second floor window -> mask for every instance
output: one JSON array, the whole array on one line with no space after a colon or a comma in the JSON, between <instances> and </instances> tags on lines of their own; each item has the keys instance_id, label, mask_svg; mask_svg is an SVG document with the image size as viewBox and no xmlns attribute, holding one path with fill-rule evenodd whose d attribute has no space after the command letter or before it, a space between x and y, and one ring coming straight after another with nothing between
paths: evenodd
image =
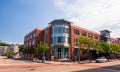
<instances>
[{"instance_id":1,"label":"second floor window","mask_svg":"<svg viewBox=\"0 0 120 72\"><path fill-rule=\"evenodd\" d=\"M98 36L96 35L93 36L95 37L93 38L98 39Z\"/></svg>"},{"instance_id":2,"label":"second floor window","mask_svg":"<svg viewBox=\"0 0 120 72\"><path fill-rule=\"evenodd\" d=\"M30 35L30 40L32 37L32 35Z\"/></svg>"},{"instance_id":3,"label":"second floor window","mask_svg":"<svg viewBox=\"0 0 120 72\"><path fill-rule=\"evenodd\" d=\"M82 32L82 35L85 36L86 36L86 32Z\"/></svg>"},{"instance_id":4,"label":"second floor window","mask_svg":"<svg viewBox=\"0 0 120 72\"><path fill-rule=\"evenodd\" d=\"M35 31L33 34L33 37L37 36L36 35Z\"/></svg>"},{"instance_id":5,"label":"second floor window","mask_svg":"<svg viewBox=\"0 0 120 72\"><path fill-rule=\"evenodd\" d=\"M88 36L89 38L93 38L93 35L89 33Z\"/></svg>"},{"instance_id":6,"label":"second floor window","mask_svg":"<svg viewBox=\"0 0 120 72\"><path fill-rule=\"evenodd\" d=\"M74 38L74 43L77 43L78 42L78 38Z\"/></svg>"},{"instance_id":7,"label":"second floor window","mask_svg":"<svg viewBox=\"0 0 120 72\"><path fill-rule=\"evenodd\" d=\"M74 30L74 34L75 34L79 35L79 30Z\"/></svg>"}]
</instances>

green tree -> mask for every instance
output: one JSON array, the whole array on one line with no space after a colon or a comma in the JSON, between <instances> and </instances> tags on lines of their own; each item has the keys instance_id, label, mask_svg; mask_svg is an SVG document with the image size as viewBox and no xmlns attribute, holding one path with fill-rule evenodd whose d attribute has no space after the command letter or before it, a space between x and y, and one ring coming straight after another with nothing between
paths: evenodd
<instances>
[{"instance_id":1,"label":"green tree","mask_svg":"<svg viewBox=\"0 0 120 72\"><path fill-rule=\"evenodd\" d=\"M34 55L34 47L32 46L27 49L27 53L30 54L30 60L33 53Z\"/></svg>"},{"instance_id":2,"label":"green tree","mask_svg":"<svg viewBox=\"0 0 120 72\"><path fill-rule=\"evenodd\" d=\"M25 50L24 45L20 45L18 46L19 50L19 53L22 57L22 55L25 56Z\"/></svg>"},{"instance_id":3,"label":"green tree","mask_svg":"<svg viewBox=\"0 0 120 72\"><path fill-rule=\"evenodd\" d=\"M91 54L90 54L90 48L93 48L94 46L96 44L94 43L93 39L82 36L79 37L77 42L75 42L75 45L78 46L79 48L87 47L88 48L88 55L89 55L89 58L91 63ZM79 58L79 62L80 62L80 58ZM79 56L79 57L81 57ZM79 54L78 54L79 55Z\"/></svg>"},{"instance_id":4,"label":"green tree","mask_svg":"<svg viewBox=\"0 0 120 72\"><path fill-rule=\"evenodd\" d=\"M100 45L99 49L100 53L104 54L104 55L108 60L109 61L110 57L109 59L110 56L109 55L111 51L111 47L110 44L107 43L103 41L100 41Z\"/></svg>"},{"instance_id":5,"label":"green tree","mask_svg":"<svg viewBox=\"0 0 120 72\"><path fill-rule=\"evenodd\" d=\"M39 42L39 44L37 46L36 51L39 58L40 58L41 54L42 56L46 50L48 50L49 47L47 43Z\"/></svg>"},{"instance_id":6,"label":"green tree","mask_svg":"<svg viewBox=\"0 0 120 72\"><path fill-rule=\"evenodd\" d=\"M4 54L6 55L4 56L12 56L16 54L13 52L8 52Z\"/></svg>"},{"instance_id":7,"label":"green tree","mask_svg":"<svg viewBox=\"0 0 120 72\"><path fill-rule=\"evenodd\" d=\"M110 46L111 45L103 41L100 41L100 46L99 51L103 53L109 53L111 51Z\"/></svg>"},{"instance_id":8,"label":"green tree","mask_svg":"<svg viewBox=\"0 0 120 72\"><path fill-rule=\"evenodd\" d=\"M111 45L111 52L117 53L120 52L120 46L118 45Z\"/></svg>"},{"instance_id":9,"label":"green tree","mask_svg":"<svg viewBox=\"0 0 120 72\"><path fill-rule=\"evenodd\" d=\"M95 45L94 41L92 40L94 39L88 38L86 39L86 43L84 43L88 45L88 51L90 63L92 60L92 56L90 50L91 49L93 49Z\"/></svg>"},{"instance_id":10,"label":"green tree","mask_svg":"<svg viewBox=\"0 0 120 72\"><path fill-rule=\"evenodd\" d=\"M24 45L19 45L19 52L23 52L24 50Z\"/></svg>"},{"instance_id":11,"label":"green tree","mask_svg":"<svg viewBox=\"0 0 120 72\"><path fill-rule=\"evenodd\" d=\"M85 42L85 37L81 36L80 35L77 41L76 41L74 45L78 47L79 47L77 51L79 51L77 53L78 57L78 61L80 64L80 50L83 46Z\"/></svg>"},{"instance_id":12,"label":"green tree","mask_svg":"<svg viewBox=\"0 0 120 72\"><path fill-rule=\"evenodd\" d=\"M0 46L9 46L11 45L3 42L0 42Z\"/></svg>"}]
</instances>

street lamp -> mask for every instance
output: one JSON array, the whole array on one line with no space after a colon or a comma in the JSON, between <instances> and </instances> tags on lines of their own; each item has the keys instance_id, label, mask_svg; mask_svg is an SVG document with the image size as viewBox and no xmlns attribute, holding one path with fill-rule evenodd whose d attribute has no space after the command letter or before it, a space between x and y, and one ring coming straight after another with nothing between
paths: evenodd
<instances>
[{"instance_id":1,"label":"street lamp","mask_svg":"<svg viewBox=\"0 0 120 72\"><path fill-rule=\"evenodd\" d=\"M78 50L78 63L80 63L80 46L78 41L78 47L79 45Z\"/></svg>"},{"instance_id":2,"label":"street lamp","mask_svg":"<svg viewBox=\"0 0 120 72\"><path fill-rule=\"evenodd\" d=\"M78 48L78 62L80 63L81 62L80 59L80 48Z\"/></svg>"},{"instance_id":3,"label":"street lamp","mask_svg":"<svg viewBox=\"0 0 120 72\"><path fill-rule=\"evenodd\" d=\"M45 53L46 41L46 29L44 33L45 34L44 37L44 48L42 60L42 63L45 63Z\"/></svg>"}]
</instances>

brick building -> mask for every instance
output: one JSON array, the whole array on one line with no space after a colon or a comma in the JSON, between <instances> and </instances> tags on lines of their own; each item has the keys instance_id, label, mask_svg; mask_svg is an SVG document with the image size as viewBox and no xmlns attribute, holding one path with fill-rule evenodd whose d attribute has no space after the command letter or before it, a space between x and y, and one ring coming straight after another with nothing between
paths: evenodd
<instances>
[{"instance_id":1,"label":"brick building","mask_svg":"<svg viewBox=\"0 0 120 72\"><path fill-rule=\"evenodd\" d=\"M43 29L37 29L37 28L25 36L24 41L24 45L26 48L33 45L35 49L39 41L46 41L48 44L50 48L49 49L46 53L46 57L51 58L49 57L54 56L56 60L57 59L68 58L72 58L76 52L75 53L75 48L76 46L74 44L76 40L77 40L79 36L85 36L89 38L91 38L95 41L103 40L109 43L115 43L120 44L120 39L115 38L111 38L110 35L110 31L106 30L100 31L100 33L99 33L92 31L89 30L84 28L79 27L75 25L72 24L74 23L63 19L58 19L51 21L48 25L47 27L42 30Z\"/></svg>"},{"instance_id":2,"label":"brick building","mask_svg":"<svg viewBox=\"0 0 120 72\"><path fill-rule=\"evenodd\" d=\"M25 34L24 41L24 47L27 48L30 46L33 46L35 49L37 45L38 40L37 42L39 34L42 30L38 28L37 28L35 29L26 35Z\"/></svg>"}]
</instances>

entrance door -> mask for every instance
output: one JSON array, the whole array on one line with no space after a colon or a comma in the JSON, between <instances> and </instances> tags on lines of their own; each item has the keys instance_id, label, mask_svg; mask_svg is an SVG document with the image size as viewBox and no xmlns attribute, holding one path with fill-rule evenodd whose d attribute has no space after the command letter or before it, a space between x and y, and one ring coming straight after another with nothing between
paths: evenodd
<instances>
[{"instance_id":1,"label":"entrance door","mask_svg":"<svg viewBox=\"0 0 120 72\"><path fill-rule=\"evenodd\" d=\"M57 53L56 51L57 56L57 60L58 59L68 58L69 57L69 53L68 50L69 52L68 48L64 49L66 48L58 48L56 49Z\"/></svg>"},{"instance_id":2,"label":"entrance door","mask_svg":"<svg viewBox=\"0 0 120 72\"><path fill-rule=\"evenodd\" d=\"M57 57L58 59L62 58L62 52L61 48L58 48L57 51L58 52Z\"/></svg>"},{"instance_id":3,"label":"entrance door","mask_svg":"<svg viewBox=\"0 0 120 72\"><path fill-rule=\"evenodd\" d=\"M68 48L64 48L64 58L68 58Z\"/></svg>"}]
</instances>

